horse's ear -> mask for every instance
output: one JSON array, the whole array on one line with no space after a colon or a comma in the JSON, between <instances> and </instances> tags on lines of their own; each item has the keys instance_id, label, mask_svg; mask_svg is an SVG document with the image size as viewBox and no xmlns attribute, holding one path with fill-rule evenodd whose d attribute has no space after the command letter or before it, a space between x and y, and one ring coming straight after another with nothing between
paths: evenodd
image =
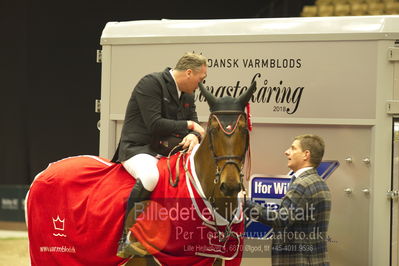
<instances>
[{"instance_id":1,"label":"horse's ear","mask_svg":"<svg viewBox=\"0 0 399 266\"><path fill-rule=\"evenodd\" d=\"M238 103L243 107L241 108L245 108L246 105L250 99L256 89L256 81L254 81L248 89L237 99Z\"/></svg>"},{"instance_id":2,"label":"horse's ear","mask_svg":"<svg viewBox=\"0 0 399 266\"><path fill-rule=\"evenodd\" d=\"M206 99L208 103L210 110L214 106L217 100L217 98L205 88L202 82L201 81L198 85L202 94Z\"/></svg>"}]
</instances>

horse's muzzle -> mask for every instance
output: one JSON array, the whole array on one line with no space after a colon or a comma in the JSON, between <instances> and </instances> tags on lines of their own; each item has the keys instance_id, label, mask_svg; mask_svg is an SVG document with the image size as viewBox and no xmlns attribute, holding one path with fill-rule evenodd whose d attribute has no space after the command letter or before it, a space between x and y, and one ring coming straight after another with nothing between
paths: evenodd
<instances>
[{"instance_id":1,"label":"horse's muzzle","mask_svg":"<svg viewBox=\"0 0 399 266\"><path fill-rule=\"evenodd\" d=\"M220 190L223 194L224 196L231 197L229 196L234 196L240 192L242 187L240 183L235 184L233 185L229 185L225 183L227 182L222 182L220 186Z\"/></svg>"}]
</instances>

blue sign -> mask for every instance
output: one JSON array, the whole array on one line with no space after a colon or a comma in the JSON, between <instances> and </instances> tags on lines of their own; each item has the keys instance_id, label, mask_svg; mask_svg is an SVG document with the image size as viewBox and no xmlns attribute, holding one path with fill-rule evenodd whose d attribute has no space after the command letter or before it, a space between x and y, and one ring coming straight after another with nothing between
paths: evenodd
<instances>
[{"instance_id":1,"label":"blue sign","mask_svg":"<svg viewBox=\"0 0 399 266\"><path fill-rule=\"evenodd\" d=\"M286 194L290 180L290 177L252 177L250 190L251 192L251 198L268 198L279 199Z\"/></svg>"},{"instance_id":2,"label":"blue sign","mask_svg":"<svg viewBox=\"0 0 399 266\"><path fill-rule=\"evenodd\" d=\"M324 180L326 180L339 166L339 162L337 161L323 161L323 163L322 161L317 169L316 169L320 177Z\"/></svg>"},{"instance_id":3,"label":"blue sign","mask_svg":"<svg viewBox=\"0 0 399 266\"><path fill-rule=\"evenodd\" d=\"M288 190L289 185L291 178L289 175L273 176L259 176L253 175L250 180L250 188L249 188L251 200L258 202L260 204L269 208L278 209L282 199ZM269 238L273 232L272 228L261 223L253 221L249 221L246 225L245 237L254 238ZM339 161L323 161L316 170L322 179L325 180L339 167Z\"/></svg>"}]
</instances>

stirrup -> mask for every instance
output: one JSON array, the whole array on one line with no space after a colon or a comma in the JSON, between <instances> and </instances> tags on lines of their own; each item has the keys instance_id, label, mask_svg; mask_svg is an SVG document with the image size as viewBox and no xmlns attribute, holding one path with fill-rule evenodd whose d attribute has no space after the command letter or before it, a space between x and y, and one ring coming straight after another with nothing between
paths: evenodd
<instances>
[{"instance_id":1,"label":"stirrup","mask_svg":"<svg viewBox=\"0 0 399 266\"><path fill-rule=\"evenodd\" d=\"M131 232L129 231L126 235L126 239L121 239L118 244L117 256L123 258L128 258L137 255L143 257L149 254L145 247L138 241L134 238L134 242L130 242L130 238Z\"/></svg>"},{"instance_id":2,"label":"stirrup","mask_svg":"<svg viewBox=\"0 0 399 266\"><path fill-rule=\"evenodd\" d=\"M134 251L131 246L129 240L130 232L126 234L124 232L121 238L118 242L117 256L123 258L127 258L132 256Z\"/></svg>"},{"instance_id":3,"label":"stirrup","mask_svg":"<svg viewBox=\"0 0 399 266\"><path fill-rule=\"evenodd\" d=\"M134 255L137 255L143 257L147 255L150 255L146 248L138 241L131 243L130 246L133 251Z\"/></svg>"}]
</instances>

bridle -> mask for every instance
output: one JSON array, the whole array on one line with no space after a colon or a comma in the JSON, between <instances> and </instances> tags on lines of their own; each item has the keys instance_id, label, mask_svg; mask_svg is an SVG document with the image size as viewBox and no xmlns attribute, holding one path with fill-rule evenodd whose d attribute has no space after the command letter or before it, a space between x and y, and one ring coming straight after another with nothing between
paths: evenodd
<instances>
[{"instance_id":1,"label":"bridle","mask_svg":"<svg viewBox=\"0 0 399 266\"><path fill-rule=\"evenodd\" d=\"M215 216L216 209L215 202L215 191L216 187L220 182L220 176L226 166L230 164L235 166L239 172L241 189L243 190L244 198L246 197L245 188L243 184L243 173L242 173L247 150L249 146L249 131L247 126L241 130L245 136L245 146L243 154L218 155L214 145L215 141L214 133L217 128L209 126L212 118L216 120L218 124L218 127L228 138L237 132L239 122L242 116L247 123L246 112L240 111L222 110L224 111L215 111L211 112L208 123L207 135L209 136L209 146L216 168L216 170L212 192L208 199L212 206L212 210ZM214 223L215 230L218 232L219 241L224 242L231 236L235 234L231 229L232 224L234 220L231 219L230 223L226 226L224 232L220 231L215 218ZM225 124L221 116L236 116L234 123L225 125ZM219 162L224 162L220 168L219 166Z\"/></svg>"},{"instance_id":2,"label":"bridle","mask_svg":"<svg viewBox=\"0 0 399 266\"><path fill-rule=\"evenodd\" d=\"M207 136L209 136L209 146L216 168L216 170L212 192L207 200L209 201L212 206L213 217L215 217L216 208L215 203L215 193L216 187L220 182L220 176L226 166L230 164L235 166L239 172L240 176L240 183L244 196L244 202L246 199L246 195L245 188L243 184L243 169L247 151L249 147L249 133L248 126L241 128L245 138L245 143L244 152L240 154L218 155L217 151L214 144L215 140L214 132L219 128L227 137L231 137L239 129L238 124L241 118L244 118L247 126L247 116L245 112L232 110L223 110L221 111L215 111L211 112L208 123ZM220 231L215 218L214 223L214 228L218 233L220 243L226 241L230 236L235 235L238 239L238 236L230 229L234 220L233 218L225 228L224 232ZM172 179L172 174L169 162L170 154L167 159L170 178L170 183L173 187L177 186L179 179L179 163L176 164L176 178L174 182ZM222 120L227 116L230 117L236 116L235 120L231 119L228 119L234 122L226 125L226 121ZM218 122L218 127L210 127L212 117ZM185 171L189 176L191 180L193 179L189 171L184 164ZM179 155L177 162L185 153L184 152ZM220 168L219 166L219 162L224 162Z\"/></svg>"},{"instance_id":3,"label":"bridle","mask_svg":"<svg viewBox=\"0 0 399 266\"><path fill-rule=\"evenodd\" d=\"M216 172L214 180L214 186L213 191L211 195L208 200L213 204L215 201L214 194L216 185L220 182L220 178L221 174L227 165L231 164L236 167L240 174L240 183L241 187L245 192L245 188L243 184L243 161L245 161L246 153L248 149L249 143L249 132L247 127L243 128L242 131L245 136L245 146L243 154L217 155L217 151L215 150L215 146L214 133L217 128L213 127L208 127L207 131L207 135L209 135L209 147L211 151L216 167ZM228 137L232 136L238 128L238 123L242 116L246 120L246 112L240 111L222 110L224 111L215 111L210 114L208 125L210 125L210 121L213 117L218 123L218 125L221 131ZM223 120L220 117L223 116L237 116L234 123L232 124L225 125ZM220 168L219 166L219 162L224 162Z\"/></svg>"}]
</instances>

